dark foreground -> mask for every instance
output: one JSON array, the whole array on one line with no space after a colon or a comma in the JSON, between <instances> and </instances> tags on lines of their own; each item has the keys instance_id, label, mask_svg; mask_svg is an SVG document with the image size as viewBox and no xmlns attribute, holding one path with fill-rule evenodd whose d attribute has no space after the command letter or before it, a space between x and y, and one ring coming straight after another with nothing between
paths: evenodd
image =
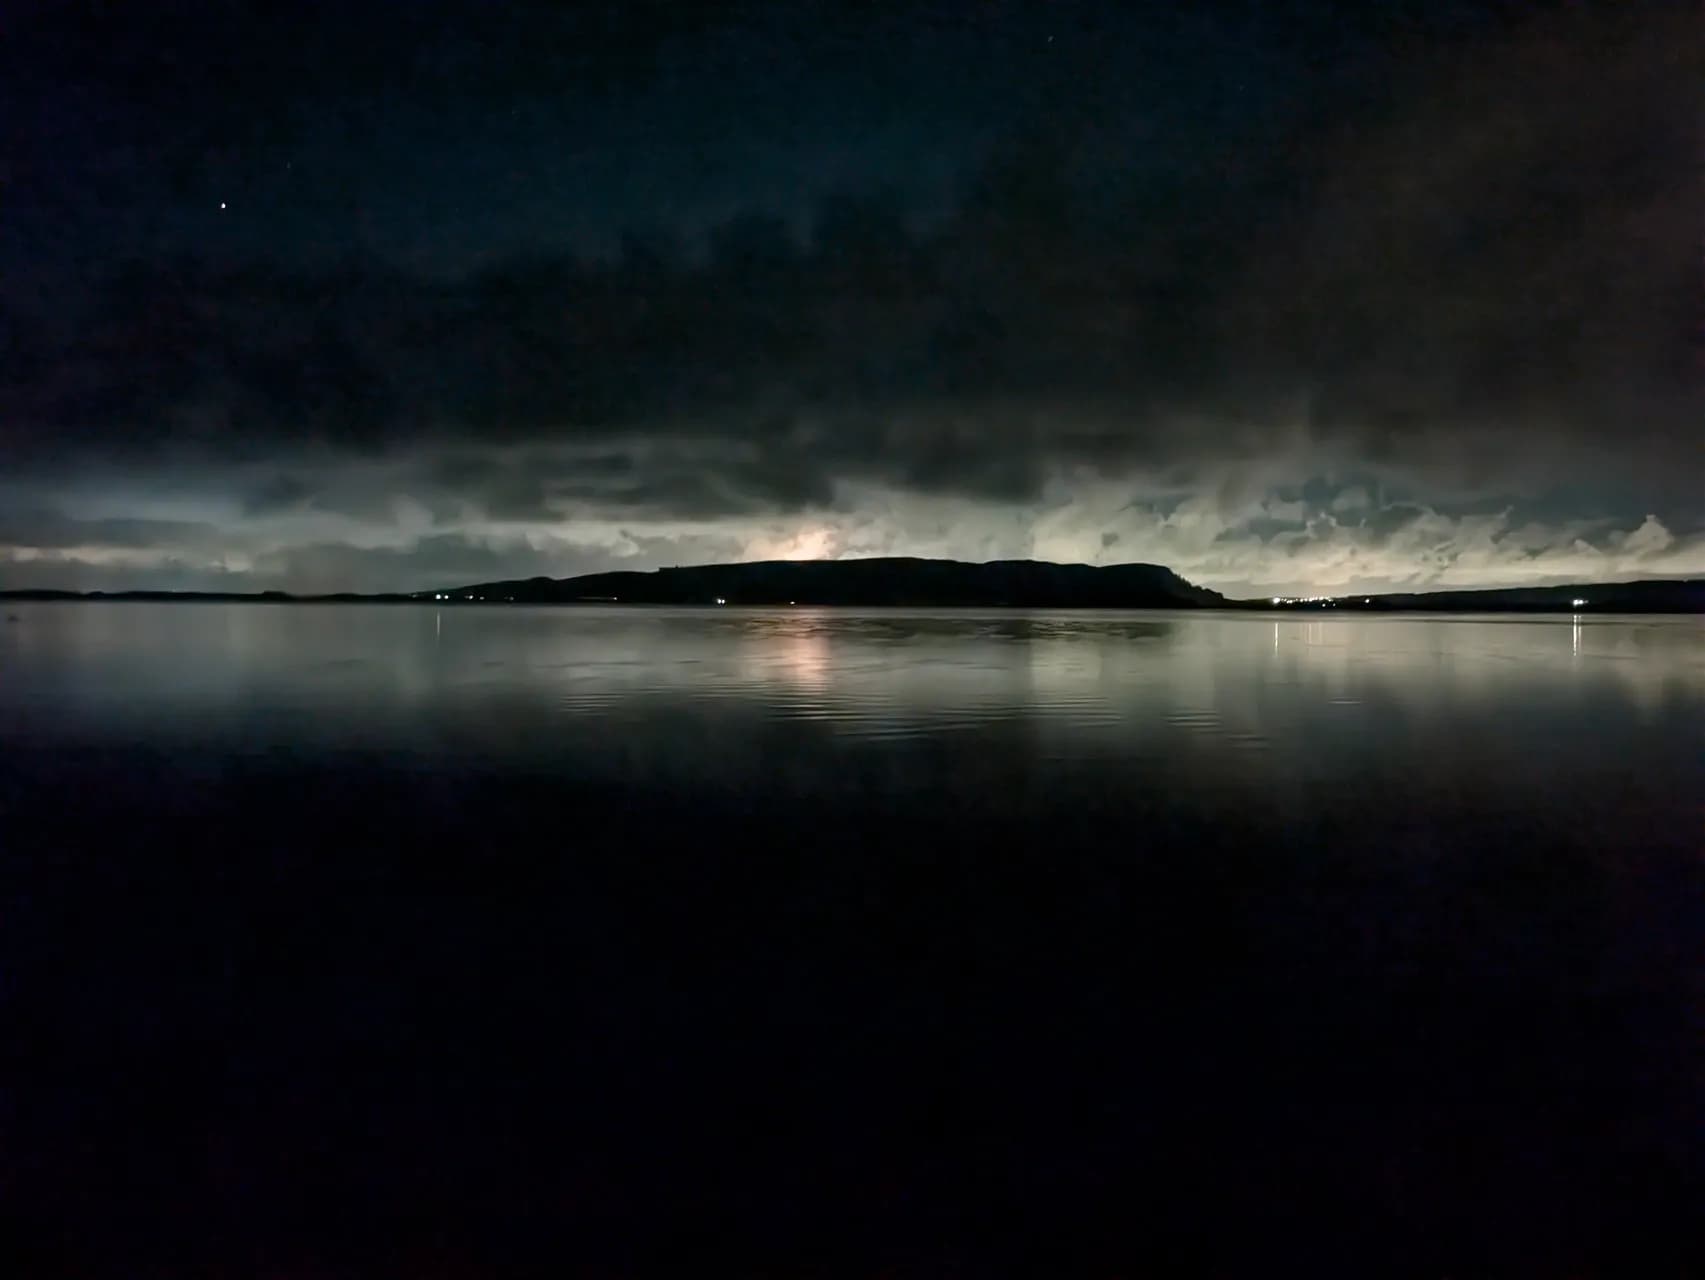
<instances>
[{"instance_id":1,"label":"dark foreground","mask_svg":"<svg viewBox=\"0 0 1705 1280\"><path fill-rule=\"evenodd\" d=\"M1610 856L1460 814L1424 843L1315 825L1285 835L1157 812L1140 832L1081 820L986 829L951 814L738 813L681 797L580 795L549 782L411 778L378 770L238 773L162 813L156 764L109 759L126 784L99 799L30 786L44 826L14 842L6 953L14 1058L6 1205L36 1274L494 1274L551 1258L570 1274L680 1273L715 1266L778 1274L921 1274L1302 1266L1327 1273L1576 1275L1685 1274L1699 1192L1698 990L1686 981L1700 934L1698 863L1661 847Z\"/></svg>"},{"instance_id":2,"label":"dark foreground","mask_svg":"<svg viewBox=\"0 0 1705 1280\"><path fill-rule=\"evenodd\" d=\"M0 1210L13 1276L990 1275L1699 1275L1697 1212L1705 1187L1701 979L1700 634L1680 624L1291 623L1001 615L990 619L559 612L143 611L140 606L36 606L0 650L0 1007L6 1016Z\"/></svg>"}]
</instances>

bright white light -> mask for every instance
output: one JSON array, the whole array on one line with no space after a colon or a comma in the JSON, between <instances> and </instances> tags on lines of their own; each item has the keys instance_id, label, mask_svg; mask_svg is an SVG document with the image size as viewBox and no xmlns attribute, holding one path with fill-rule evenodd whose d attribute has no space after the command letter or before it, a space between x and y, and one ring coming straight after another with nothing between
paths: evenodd
<instances>
[{"instance_id":1,"label":"bright white light","mask_svg":"<svg viewBox=\"0 0 1705 1280\"><path fill-rule=\"evenodd\" d=\"M714 602L718 605L726 605L727 602L725 598L717 597Z\"/></svg>"},{"instance_id":2,"label":"bright white light","mask_svg":"<svg viewBox=\"0 0 1705 1280\"><path fill-rule=\"evenodd\" d=\"M226 202L221 201L219 207L222 210L226 210L227 206Z\"/></svg>"},{"instance_id":3,"label":"bright white light","mask_svg":"<svg viewBox=\"0 0 1705 1280\"><path fill-rule=\"evenodd\" d=\"M1270 602L1274 605L1279 605L1282 601L1280 597L1273 597Z\"/></svg>"},{"instance_id":4,"label":"bright white light","mask_svg":"<svg viewBox=\"0 0 1705 1280\"><path fill-rule=\"evenodd\" d=\"M1584 598L1574 598L1571 603L1575 607L1581 607L1589 602Z\"/></svg>"}]
</instances>

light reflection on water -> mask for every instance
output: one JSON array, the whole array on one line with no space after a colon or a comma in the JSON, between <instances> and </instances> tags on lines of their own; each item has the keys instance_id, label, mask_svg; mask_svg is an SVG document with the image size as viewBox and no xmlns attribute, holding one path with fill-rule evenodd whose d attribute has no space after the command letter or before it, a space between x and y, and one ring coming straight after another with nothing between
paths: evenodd
<instances>
[{"instance_id":1,"label":"light reflection on water","mask_svg":"<svg viewBox=\"0 0 1705 1280\"><path fill-rule=\"evenodd\" d=\"M767 1245L797 1190L830 1241L892 1185L898 1222L945 1193L941 1216L983 1234L1003 1215L1078 1231L1086 1192L1105 1198L1109 1236L1144 1238L1181 1221L1193 1243L1229 1233L1271 1254L1277 1223L1340 1247L1347 1232L1419 1256L1446 1223L1434 1275L1511 1229L1513 1275L1550 1247L1680 1234L1697 1181L1676 1154L1696 1126L1698 873L1705 772L1705 622L1692 618L1309 617L1281 615L126 605L19 605L0 631L0 863L9 915L0 997L22 990L52 1151L30 1180L69 1225L109 1200L170 1224L173 1248L207 1224L242 1223L235 1186L295 1240L323 1182L334 1234L374 1188L409 1208L375 1221L459 1220L489 1192L506 1242L512 1204L576 1205L613 1170L619 1236L711 1207L717 1226L748 1211Z\"/></svg>"},{"instance_id":2,"label":"light reflection on water","mask_svg":"<svg viewBox=\"0 0 1705 1280\"><path fill-rule=\"evenodd\" d=\"M1080 769L1162 768L1183 785L1260 787L1276 794L1313 780L1349 785L1371 775L1431 779L1491 770L1505 783L1568 787L1643 762L1677 782L1705 782L1699 725L1705 706L1705 621L1684 617L1337 617L1255 614L774 609L471 608L23 604L0 632L0 742L145 742L236 753L386 751L430 767L545 767L597 778L610 773L831 789L863 770L885 788L1040 787Z\"/></svg>"}]
</instances>

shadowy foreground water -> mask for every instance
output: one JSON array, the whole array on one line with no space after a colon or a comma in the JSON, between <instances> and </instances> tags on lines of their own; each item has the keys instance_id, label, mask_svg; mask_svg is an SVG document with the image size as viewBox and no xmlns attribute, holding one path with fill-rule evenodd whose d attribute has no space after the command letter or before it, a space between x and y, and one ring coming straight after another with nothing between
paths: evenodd
<instances>
[{"instance_id":1,"label":"shadowy foreground water","mask_svg":"<svg viewBox=\"0 0 1705 1280\"><path fill-rule=\"evenodd\" d=\"M6 1026L4 1211L27 1275L958 1274L1689 1274L1704 1173L1700 940L1705 934L1705 630L1696 619L1436 619L1098 614L32 605L0 629L0 862Z\"/></svg>"}]
</instances>

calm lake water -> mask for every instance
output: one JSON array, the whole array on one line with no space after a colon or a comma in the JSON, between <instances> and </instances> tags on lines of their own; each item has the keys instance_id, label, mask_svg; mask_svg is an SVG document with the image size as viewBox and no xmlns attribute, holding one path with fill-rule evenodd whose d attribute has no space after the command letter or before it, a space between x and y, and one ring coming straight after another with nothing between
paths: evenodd
<instances>
[{"instance_id":1,"label":"calm lake water","mask_svg":"<svg viewBox=\"0 0 1705 1280\"><path fill-rule=\"evenodd\" d=\"M1705 620L1694 618L190 605L12 603L0 625L0 857L9 903L1 997L21 1032L4 1180L13 1213L39 1236L41 1269L303 1274L489 1274L545 1252L597 1274L674 1273L690 1265L838 1275L1163 1268L1198 1274L1280 1257L1327 1272L1613 1274L1637 1255L1685 1270L1704 1169L1699 940L1705 936Z\"/></svg>"}]
</instances>

